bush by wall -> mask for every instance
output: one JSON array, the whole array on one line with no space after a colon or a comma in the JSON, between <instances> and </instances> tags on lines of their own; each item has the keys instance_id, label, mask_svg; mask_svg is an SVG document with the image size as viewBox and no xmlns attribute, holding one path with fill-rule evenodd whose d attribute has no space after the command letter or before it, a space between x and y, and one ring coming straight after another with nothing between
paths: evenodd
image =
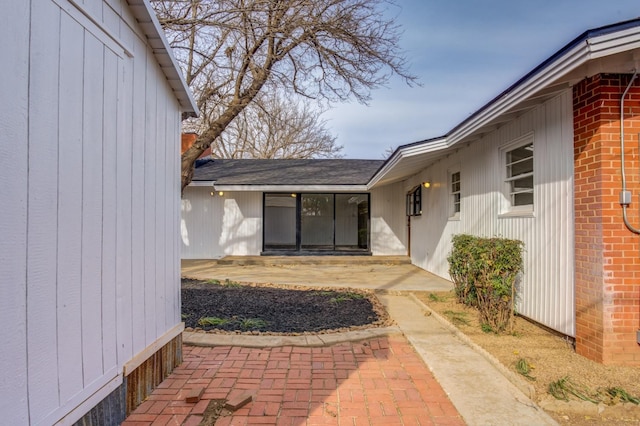
<instances>
[{"instance_id":1,"label":"bush by wall","mask_svg":"<svg viewBox=\"0 0 640 426\"><path fill-rule=\"evenodd\" d=\"M517 276L522 270L522 255L523 245L522 241L499 238L483 238L462 234L453 236L453 248L448 258L450 275L454 283L454 289L459 302L478 309L481 323L488 326L496 332L511 330L513 319L516 294L515 287Z\"/></svg>"}]
</instances>

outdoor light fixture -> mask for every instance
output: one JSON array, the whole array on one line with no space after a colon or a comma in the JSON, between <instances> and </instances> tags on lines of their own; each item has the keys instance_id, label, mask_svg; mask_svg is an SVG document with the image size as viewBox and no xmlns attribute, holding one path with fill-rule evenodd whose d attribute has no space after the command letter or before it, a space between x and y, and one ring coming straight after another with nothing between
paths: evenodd
<instances>
[{"instance_id":1,"label":"outdoor light fixture","mask_svg":"<svg viewBox=\"0 0 640 426\"><path fill-rule=\"evenodd\" d=\"M291 193L291 197L294 198L296 198L297 195L295 193Z\"/></svg>"},{"instance_id":2,"label":"outdoor light fixture","mask_svg":"<svg viewBox=\"0 0 640 426\"><path fill-rule=\"evenodd\" d=\"M224 192L223 191L219 191L218 194L220 196L224 196Z\"/></svg>"},{"instance_id":3,"label":"outdoor light fixture","mask_svg":"<svg viewBox=\"0 0 640 426\"><path fill-rule=\"evenodd\" d=\"M211 191L210 194L210 196L213 196L211 197L215 196L215 192L213 191Z\"/></svg>"},{"instance_id":4,"label":"outdoor light fixture","mask_svg":"<svg viewBox=\"0 0 640 426\"><path fill-rule=\"evenodd\" d=\"M431 184L430 182L426 181L427 182L423 182L422 185L425 188L430 188Z\"/></svg>"}]
</instances>

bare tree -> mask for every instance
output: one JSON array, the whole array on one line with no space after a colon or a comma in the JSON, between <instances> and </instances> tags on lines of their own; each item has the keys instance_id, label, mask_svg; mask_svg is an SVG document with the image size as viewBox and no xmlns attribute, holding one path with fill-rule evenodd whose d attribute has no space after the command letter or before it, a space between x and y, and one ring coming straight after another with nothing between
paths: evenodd
<instances>
[{"instance_id":1,"label":"bare tree","mask_svg":"<svg viewBox=\"0 0 640 426\"><path fill-rule=\"evenodd\" d=\"M365 103L369 100L370 90L383 84L394 74L401 76L410 85L416 78L408 73L405 59L398 47L400 31L394 20L385 15L385 7L394 6L392 0L151 0L178 59L184 68L186 80L194 92L202 115L200 136L182 156L182 189L191 181L194 161L259 94L266 84L284 88L307 98L331 101L342 101L352 98Z\"/></svg>"},{"instance_id":2,"label":"bare tree","mask_svg":"<svg viewBox=\"0 0 640 426\"><path fill-rule=\"evenodd\" d=\"M296 101L269 90L260 94L230 123L222 134L211 144L212 154L217 157L224 158L335 158L340 156L341 146L336 145L336 137L331 134L326 127L326 121L321 119L322 111L312 105L307 101Z\"/></svg>"}]
</instances>

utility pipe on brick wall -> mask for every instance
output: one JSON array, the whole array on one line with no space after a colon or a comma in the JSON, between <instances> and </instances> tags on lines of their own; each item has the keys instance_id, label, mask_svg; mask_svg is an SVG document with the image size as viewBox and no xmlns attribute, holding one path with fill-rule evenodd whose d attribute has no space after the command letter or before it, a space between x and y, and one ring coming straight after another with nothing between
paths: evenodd
<instances>
[{"instance_id":1,"label":"utility pipe on brick wall","mask_svg":"<svg viewBox=\"0 0 640 426\"><path fill-rule=\"evenodd\" d=\"M631 203L632 193L626 189L625 158L625 146L624 123L624 106L625 98L633 83L638 73L634 68L634 73L630 81L622 95L620 103L620 135L621 157L621 173L622 189L619 196L619 201L622 207L623 217L624 222L627 228L633 233L640 234L640 229L636 228L631 224L629 223L627 215L627 208Z\"/></svg>"}]
</instances>

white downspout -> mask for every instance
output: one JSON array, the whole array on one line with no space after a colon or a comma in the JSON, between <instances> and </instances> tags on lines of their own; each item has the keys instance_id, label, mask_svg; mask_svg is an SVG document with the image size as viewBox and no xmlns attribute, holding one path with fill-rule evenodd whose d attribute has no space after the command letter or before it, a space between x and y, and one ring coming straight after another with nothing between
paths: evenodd
<instances>
[{"instance_id":1,"label":"white downspout","mask_svg":"<svg viewBox=\"0 0 640 426\"><path fill-rule=\"evenodd\" d=\"M638 73L638 71L634 69L634 73L621 98L620 105L620 135L621 157L621 173L622 189L619 196L619 201L622 208L623 220L627 228L632 232L636 234L640 234L640 230L629 223L627 215L627 208L631 203L632 193L626 189L625 158L624 114L624 106L625 98L633 83Z\"/></svg>"}]
</instances>

